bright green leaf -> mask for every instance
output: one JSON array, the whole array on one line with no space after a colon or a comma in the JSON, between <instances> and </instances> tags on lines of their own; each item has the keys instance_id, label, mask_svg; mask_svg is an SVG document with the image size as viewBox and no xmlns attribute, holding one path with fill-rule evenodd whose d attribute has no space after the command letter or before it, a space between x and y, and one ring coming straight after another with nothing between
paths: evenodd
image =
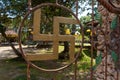
<instances>
[{"instance_id":1,"label":"bright green leaf","mask_svg":"<svg viewBox=\"0 0 120 80\"><path fill-rule=\"evenodd\" d=\"M96 57L96 65L99 65L102 61L102 54L100 52L99 56Z\"/></svg>"},{"instance_id":2,"label":"bright green leaf","mask_svg":"<svg viewBox=\"0 0 120 80\"><path fill-rule=\"evenodd\" d=\"M102 24L102 16L101 15L95 7L94 11L95 9L95 17L94 15L95 19L96 20L100 23L101 26Z\"/></svg>"},{"instance_id":3,"label":"bright green leaf","mask_svg":"<svg viewBox=\"0 0 120 80\"><path fill-rule=\"evenodd\" d=\"M112 58L115 63L117 62L118 58L117 54L113 51L111 53Z\"/></svg>"},{"instance_id":4,"label":"bright green leaf","mask_svg":"<svg viewBox=\"0 0 120 80\"><path fill-rule=\"evenodd\" d=\"M96 63L94 67L93 65L93 69L97 69L96 68L102 61L102 56L101 51L100 53L96 58Z\"/></svg>"},{"instance_id":5,"label":"bright green leaf","mask_svg":"<svg viewBox=\"0 0 120 80\"><path fill-rule=\"evenodd\" d=\"M116 17L112 20L111 25L111 29L115 29L117 26L117 17Z\"/></svg>"}]
</instances>

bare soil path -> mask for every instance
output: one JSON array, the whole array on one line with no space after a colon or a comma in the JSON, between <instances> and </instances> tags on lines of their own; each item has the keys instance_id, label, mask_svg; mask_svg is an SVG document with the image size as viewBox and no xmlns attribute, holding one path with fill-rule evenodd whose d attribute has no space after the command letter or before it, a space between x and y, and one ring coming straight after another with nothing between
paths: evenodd
<instances>
[{"instance_id":1,"label":"bare soil path","mask_svg":"<svg viewBox=\"0 0 120 80\"><path fill-rule=\"evenodd\" d=\"M17 57L14 53L11 47L9 46L0 46L0 60L3 59L12 58ZM18 45L14 46L17 48L18 48Z\"/></svg>"},{"instance_id":2,"label":"bare soil path","mask_svg":"<svg viewBox=\"0 0 120 80\"><path fill-rule=\"evenodd\" d=\"M9 45L5 46L0 46L0 80L27 80L26 77L26 65L25 61L21 60L19 60L15 54L12 49ZM31 78L31 80L52 80L52 78L55 74L53 73L47 74L39 71L35 69L32 69ZM54 67L55 65L55 63L51 62L42 62L40 65L42 64L42 66L47 66L51 65L51 67ZM24 46L22 47L26 50L28 50L28 48L27 48L28 46ZM14 46L18 49L19 49L19 46L18 45ZM60 73L58 76L61 77ZM60 78L59 80L61 80ZM63 78L62 80L64 80ZM43 74L40 74L41 73ZM47 78L48 77L50 78Z\"/></svg>"},{"instance_id":3,"label":"bare soil path","mask_svg":"<svg viewBox=\"0 0 120 80\"><path fill-rule=\"evenodd\" d=\"M25 61L20 59L20 61L17 57L10 46L9 45L7 46L0 46L0 80L27 80L26 77L26 65ZM31 71L31 80L54 80L51 78L56 77L53 75L56 75L57 80L73 80L74 76L73 77L73 73L70 75L67 74L72 72L70 72L71 70L71 68L69 68L65 70L63 71L65 72L53 73L48 73L46 74L45 72L39 71L35 69L32 68ZM63 65L61 62L48 61L44 61L42 62L37 62L37 64L43 67L55 68L59 67ZM27 48L28 46L24 46L22 47L26 50L32 51L28 48ZM18 45L14 46L18 49L19 49L19 46ZM77 80L81 80L83 79L79 79ZM83 80L85 80L84 78ZM49 66L50 65L52 66Z\"/></svg>"}]
</instances>

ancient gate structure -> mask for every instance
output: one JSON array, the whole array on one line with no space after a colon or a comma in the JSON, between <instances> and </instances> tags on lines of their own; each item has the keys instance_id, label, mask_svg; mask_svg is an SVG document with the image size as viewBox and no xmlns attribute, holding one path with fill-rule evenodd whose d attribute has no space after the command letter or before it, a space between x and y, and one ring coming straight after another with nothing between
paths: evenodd
<instances>
[{"instance_id":1,"label":"ancient gate structure","mask_svg":"<svg viewBox=\"0 0 120 80\"><path fill-rule=\"evenodd\" d=\"M28 11L24 17L22 22L21 23L19 31L19 46L23 57L27 63L27 80L30 80L30 66L39 70L47 72L57 72L69 67L69 66L74 65L75 65L74 78L74 80L77 80L77 60L79 56L81 53L83 47L84 37L83 27L80 22L77 16L77 14L74 14L71 10L66 7L59 4L57 0L56 1L56 3L43 3L34 7L31 7L31 0L28 0L29 9ZM86 79L90 80L94 80L94 78L97 80L120 80L119 69L119 62L120 42L119 38L120 30L119 22L120 22L119 17L120 19L119 15L120 11L119 6L120 1L118 0L96 0L100 3L98 9L101 15L101 20L102 24L96 26L97 40L98 40L97 45L97 52L96 63L97 64L93 65L93 48L94 42L93 35L92 33L91 42L91 68L89 72L90 72ZM23 50L21 44L22 28L24 25L24 23L28 16L33 13L34 13L34 24L33 22L34 29L33 33L34 32L33 36L34 40L51 41L53 42L53 53L51 54L26 54ZM71 13L74 18L69 18L57 16L54 17L53 24L53 34L48 35L46 34L40 34L40 30L41 14L41 8L46 6L49 6L61 8ZM59 41L69 41L70 43L70 50L69 52L70 62L69 64L59 68L55 69L46 69L39 67L31 62L31 61L40 60L51 60L58 59L58 49ZM59 32L59 27L60 23L74 24L78 24L81 28L82 39L81 43L80 52L75 55L75 50L74 52L75 45L75 41L74 36L70 35L60 35ZM93 34L94 30L94 11L92 11L92 27L91 29ZM94 10L94 5L92 5L92 9ZM94 0L92 0L92 4L94 4Z\"/></svg>"}]
</instances>

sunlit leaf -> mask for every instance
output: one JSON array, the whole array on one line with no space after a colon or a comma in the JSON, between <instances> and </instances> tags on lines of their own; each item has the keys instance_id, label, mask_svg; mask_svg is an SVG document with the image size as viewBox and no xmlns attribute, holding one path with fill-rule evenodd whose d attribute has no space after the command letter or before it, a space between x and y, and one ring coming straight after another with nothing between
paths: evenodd
<instances>
[{"instance_id":1,"label":"sunlit leaf","mask_svg":"<svg viewBox=\"0 0 120 80\"><path fill-rule=\"evenodd\" d=\"M117 27L117 17L116 17L112 20L111 24L111 27L109 28L114 29Z\"/></svg>"}]
</instances>

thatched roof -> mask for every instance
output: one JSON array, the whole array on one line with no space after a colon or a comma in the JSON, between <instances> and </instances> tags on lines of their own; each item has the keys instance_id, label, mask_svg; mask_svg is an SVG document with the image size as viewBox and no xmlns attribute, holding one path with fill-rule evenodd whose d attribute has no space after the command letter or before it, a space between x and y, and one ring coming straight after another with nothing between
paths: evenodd
<instances>
[{"instance_id":1,"label":"thatched roof","mask_svg":"<svg viewBox=\"0 0 120 80\"><path fill-rule=\"evenodd\" d=\"M6 33L7 37L18 37L18 34L13 30L8 30L4 33Z\"/></svg>"}]
</instances>

